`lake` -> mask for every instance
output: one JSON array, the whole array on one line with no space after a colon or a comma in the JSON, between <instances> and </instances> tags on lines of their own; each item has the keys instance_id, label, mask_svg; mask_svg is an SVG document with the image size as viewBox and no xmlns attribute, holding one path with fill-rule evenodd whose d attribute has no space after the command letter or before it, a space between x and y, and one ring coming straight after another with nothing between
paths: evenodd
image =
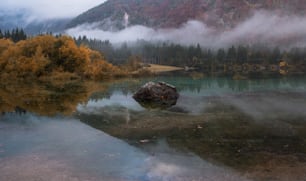
<instances>
[{"instance_id":1,"label":"lake","mask_svg":"<svg viewBox=\"0 0 306 181\"><path fill-rule=\"evenodd\" d=\"M47 84L21 83L0 85L0 164L0 180L66 180L70 181L85 180L94 181L98 180L113 181L175 181L240 180L244 181L253 180L259 181L274 180L306 180L306 77L285 77L269 79L238 80L222 77L193 78L186 75L169 75L148 78L128 79L109 82L78 82L66 84L51 83ZM148 81L163 81L176 86L180 96L175 106L165 109L144 108L131 97L136 90Z\"/></svg>"}]
</instances>

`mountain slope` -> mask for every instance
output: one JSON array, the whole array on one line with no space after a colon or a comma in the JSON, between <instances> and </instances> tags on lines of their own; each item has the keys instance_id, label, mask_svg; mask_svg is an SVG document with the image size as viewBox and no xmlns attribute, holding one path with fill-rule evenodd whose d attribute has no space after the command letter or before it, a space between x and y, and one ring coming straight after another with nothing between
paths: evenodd
<instances>
[{"instance_id":1,"label":"mountain slope","mask_svg":"<svg viewBox=\"0 0 306 181\"><path fill-rule=\"evenodd\" d=\"M95 23L96 26L102 29L111 30L124 29L127 18L126 14L127 12L129 25L143 25L154 28L159 28L178 27L189 20L193 19L201 21L210 26L213 26L225 28L230 28L249 17L255 10L264 9L277 12L275 13L288 14L295 13L305 15L306 13L306 5L305 0L108 0L108 1L98 6L91 9L75 18L68 24L68 28L74 27L86 23Z\"/></svg>"}]
</instances>

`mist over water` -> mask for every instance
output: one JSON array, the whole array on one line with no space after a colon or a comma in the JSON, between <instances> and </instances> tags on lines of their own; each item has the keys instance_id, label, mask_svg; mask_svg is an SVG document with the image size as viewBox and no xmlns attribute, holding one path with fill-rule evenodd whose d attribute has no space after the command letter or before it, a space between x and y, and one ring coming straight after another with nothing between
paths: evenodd
<instances>
[{"instance_id":1,"label":"mist over water","mask_svg":"<svg viewBox=\"0 0 306 181\"><path fill-rule=\"evenodd\" d=\"M0 180L43 180L47 177L56 180L85 180L128 181L200 180L231 180L235 181L256 180L264 180L271 179L288 181L282 178L292 178L292 180L302 180L305 176L305 156L306 142L305 138L306 122L306 86L304 77L297 77L277 79L251 80L236 81L229 78L204 78L196 79L186 76L159 76L151 78L130 79L100 84L108 84L107 89L102 89L70 106L76 109L68 115L64 114L50 114L39 111L40 107L31 109L32 112L23 111L3 112L0 116ZM175 86L180 94L177 104L173 107L166 109L149 109L142 107L132 98L133 93L142 85L150 80L167 82ZM56 100L56 105L67 104L63 99ZM27 98L36 97L37 93L29 92ZM4 94L7 99L15 94ZM8 104L18 104L17 100ZM47 116L38 116L35 112L39 113ZM73 99L82 95L75 94Z\"/></svg>"},{"instance_id":2,"label":"mist over water","mask_svg":"<svg viewBox=\"0 0 306 181\"><path fill-rule=\"evenodd\" d=\"M112 32L114 31L104 31L99 29L99 23L89 24L84 24L66 31L69 35L76 36L81 36L85 35L89 38L104 40L109 40L114 44L126 42L131 42L139 40L144 40L154 42L166 41L186 45L193 45L198 43L203 47L211 47L213 48L228 47L232 45L243 44L247 45L252 44L261 44L267 46L279 46L285 48L306 45L306 17L294 15L285 15L261 10L255 12L253 16L242 22L232 29L221 31L213 27L209 27L201 22L196 20L190 20L177 29L172 28L166 29L155 29L140 25L129 26L123 30Z\"/></svg>"}]
</instances>

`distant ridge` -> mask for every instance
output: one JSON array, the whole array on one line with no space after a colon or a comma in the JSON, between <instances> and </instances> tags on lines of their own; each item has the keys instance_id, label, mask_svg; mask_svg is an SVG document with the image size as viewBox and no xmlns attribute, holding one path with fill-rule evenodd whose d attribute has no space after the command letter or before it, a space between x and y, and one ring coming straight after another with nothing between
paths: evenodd
<instances>
[{"instance_id":1,"label":"distant ridge","mask_svg":"<svg viewBox=\"0 0 306 181\"><path fill-rule=\"evenodd\" d=\"M105 30L118 30L123 29L126 25L128 19L128 25L142 25L154 28L175 28L190 20L198 20L210 26L226 29L231 28L252 15L254 11L263 9L281 14L293 14L306 15L306 5L305 0L108 0L108 1L85 12L78 16L68 23L67 28L71 28L80 25L88 23Z\"/></svg>"}]
</instances>

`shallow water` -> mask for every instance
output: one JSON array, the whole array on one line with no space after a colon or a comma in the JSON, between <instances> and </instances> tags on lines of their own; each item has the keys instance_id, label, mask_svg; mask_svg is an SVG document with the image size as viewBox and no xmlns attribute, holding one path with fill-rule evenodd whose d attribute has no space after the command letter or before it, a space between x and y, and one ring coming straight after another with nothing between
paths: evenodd
<instances>
[{"instance_id":1,"label":"shallow water","mask_svg":"<svg viewBox=\"0 0 306 181\"><path fill-rule=\"evenodd\" d=\"M34 86L37 91L22 92L9 99L8 95L15 95L9 90L32 90L30 86L1 86L0 95L1 108L3 113L0 117L0 180L137 180L141 181L162 180L305 180L306 176L306 89L306 77L297 77L274 79L242 80L237 81L226 78L209 78L195 79L185 76L169 76L161 77L123 80L110 83L97 83L99 88L93 90L92 86L72 86L56 89L49 86ZM148 109L141 107L131 96L144 82L153 81L164 81L177 87L180 97L176 105L166 110Z\"/></svg>"}]
</instances>

